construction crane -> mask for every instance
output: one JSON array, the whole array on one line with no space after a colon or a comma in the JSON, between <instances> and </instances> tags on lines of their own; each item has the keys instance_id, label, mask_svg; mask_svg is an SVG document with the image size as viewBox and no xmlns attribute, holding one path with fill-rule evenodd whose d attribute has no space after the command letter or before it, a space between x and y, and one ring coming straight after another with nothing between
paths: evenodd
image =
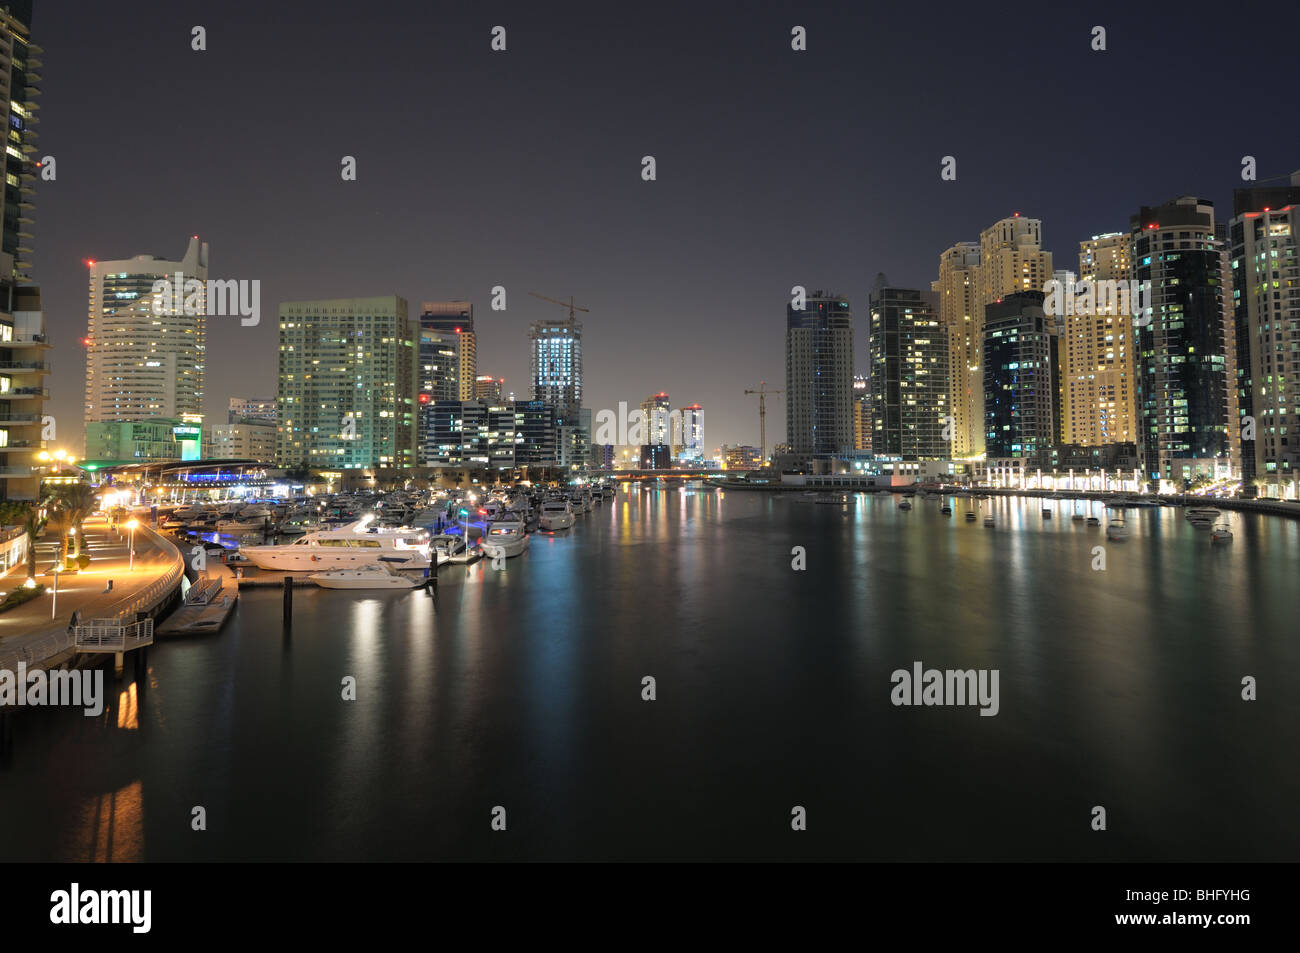
<instances>
[{"instance_id":1,"label":"construction crane","mask_svg":"<svg viewBox=\"0 0 1300 953\"><path fill-rule=\"evenodd\" d=\"M756 390L748 389L743 392L747 395L757 394L759 398L761 444L760 451L760 460L765 466L766 458L765 417L765 396L783 394L784 390L770 390L766 389L765 381L760 381L760 388Z\"/></svg>"},{"instance_id":2,"label":"construction crane","mask_svg":"<svg viewBox=\"0 0 1300 953\"><path fill-rule=\"evenodd\" d=\"M575 306L572 295L567 302L555 299L530 291L529 294L542 300L556 304L569 309L569 318L572 322L575 318L575 311L580 311L586 313L590 313L589 309Z\"/></svg>"}]
</instances>

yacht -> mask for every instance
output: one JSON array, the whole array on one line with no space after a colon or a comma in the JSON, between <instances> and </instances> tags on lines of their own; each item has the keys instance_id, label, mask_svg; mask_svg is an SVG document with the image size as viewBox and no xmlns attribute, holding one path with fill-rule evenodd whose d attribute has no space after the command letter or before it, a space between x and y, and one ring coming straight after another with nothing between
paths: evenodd
<instances>
[{"instance_id":1,"label":"yacht","mask_svg":"<svg viewBox=\"0 0 1300 953\"><path fill-rule=\"evenodd\" d=\"M543 530L553 531L571 528L574 523L574 517L569 502L562 500L543 501L539 524Z\"/></svg>"},{"instance_id":2,"label":"yacht","mask_svg":"<svg viewBox=\"0 0 1300 953\"><path fill-rule=\"evenodd\" d=\"M372 565L382 561L406 569L423 569L431 566L428 532L420 529L369 529L369 517L342 527L311 532L288 544L239 547L241 553L256 566L263 569L291 571L324 570Z\"/></svg>"},{"instance_id":3,"label":"yacht","mask_svg":"<svg viewBox=\"0 0 1300 953\"><path fill-rule=\"evenodd\" d=\"M995 523L994 516L990 513L991 514L986 514L983 520L983 526L990 528L994 527Z\"/></svg>"},{"instance_id":4,"label":"yacht","mask_svg":"<svg viewBox=\"0 0 1300 953\"><path fill-rule=\"evenodd\" d=\"M1123 519L1112 519L1109 523L1107 528L1106 535L1108 539L1117 541L1127 539L1129 535L1128 528Z\"/></svg>"},{"instance_id":5,"label":"yacht","mask_svg":"<svg viewBox=\"0 0 1300 953\"><path fill-rule=\"evenodd\" d=\"M528 548L529 540L523 520L515 514L509 514L489 524L488 531L481 544L484 554L492 558L520 556Z\"/></svg>"},{"instance_id":6,"label":"yacht","mask_svg":"<svg viewBox=\"0 0 1300 953\"><path fill-rule=\"evenodd\" d=\"M978 518L976 513L972 510L966 512L965 517L966 522L975 522Z\"/></svg>"},{"instance_id":7,"label":"yacht","mask_svg":"<svg viewBox=\"0 0 1300 953\"><path fill-rule=\"evenodd\" d=\"M353 568L343 568L312 574L309 578L322 588L335 589L412 589L426 584L427 579L416 576L405 576L383 563Z\"/></svg>"},{"instance_id":8,"label":"yacht","mask_svg":"<svg viewBox=\"0 0 1300 953\"><path fill-rule=\"evenodd\" d=\"M1226 522L1215 526L1212 532L1212 542L1229 542L1233 540L1233 536Z\"/></svg>"},{"instance_id":9,"label":"yacht","mask_svg":"<svg viewBox=\"0 0 1300 953\"><path fill-rule=\"evenodd\" d=\"M941 514L947 516L951 516L953 512L952 506L945 502L941 507Z\"/></svg>"},{"instance_id":10,"label":"yacht","mask_svg":"<svg viewBox=\"0 0 1300 953\"><path fill-rule=\"evenodd\" d=\"M1048 519L1052 518L1052 510L1048 507L1042 507L1042 516L1044 519Z\"/></svg>"},{"instance_id":11,"label":"yacht","mask_svg":"<svg viewBox=\"0 0 1300 953\"><path fill-rule=\"evenodd\" d=\"M1099 527L1100 525L1100 519L1095 516L1087 516L1086 521L1088 526Z\"/></svg>"},{"instance_id":12,"label":"yacht","mask_svg":"<svg viewBox=\"0 0 1300 953\"><path fill-rule=\"evenodd\" d=\"M250 517L246 519L241 516L236 518L218 520L215 525L216 530L223 534L235 536L247 533L262 533L269 527L269 516Z\"/></svg>"},{"instance_id":13,"label":"yacht","mask_svg":"<svg viewBox=\"0 0 1300 953\"><path fill-rule=\"evenodd\" d=\"M898 505L898 509L906 511L912 509L912 503L905 497L899 501Z\"/></svg>"},{"instance_id":14,"label":"yacht","mask_svg":"<svg viewBox=\"0 0 1300 953\"><path fill-rule=\"evenodd\" d=\"M1212 508L1201 508L1193 507L1188 509L1185 515L1186 519L1193 522L1202 521L1208 521L1213 522L1221 515L1219 510Z\"/></svg>"}]
</instances>

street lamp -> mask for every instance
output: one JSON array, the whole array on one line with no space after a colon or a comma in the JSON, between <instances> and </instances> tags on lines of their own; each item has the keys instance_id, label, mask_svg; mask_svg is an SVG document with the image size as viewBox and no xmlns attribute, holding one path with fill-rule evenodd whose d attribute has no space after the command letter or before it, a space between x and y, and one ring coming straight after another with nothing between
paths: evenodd
<instances>
[{"instance_id":1,"label":"street lamp","mask_svg":"<svg viewBox=\"0 0 1300 953\"><path fill-rule=\"evenodd\" d=\"M62 567L56 564L53 568L53 596L51 618L52 620L56 618L57 612L58 581L60 573Z\"/></svg>"},{"instance_id":2,"label":"street lamp","mask_svg":"<svg viewBox=\"0 0 1300 953\"><path fill-rule=\"evenodd\" d=\"M129 555L129 570L133 572L135 551L134 550L134 532L138 525L138 520L133 518L127 522L126 527L130 532Z\"/></svg>"}]
</instances>

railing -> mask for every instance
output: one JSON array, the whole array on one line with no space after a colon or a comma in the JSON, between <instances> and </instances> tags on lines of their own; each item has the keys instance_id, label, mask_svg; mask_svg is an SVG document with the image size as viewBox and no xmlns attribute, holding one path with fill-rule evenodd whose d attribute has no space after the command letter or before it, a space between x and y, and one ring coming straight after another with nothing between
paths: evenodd
<instances>
[{"instance_id":1,"label":"railing","mask_svg":"<svg viewBox=\"0 0 1300 953\"><path fill-rule=\"evenodd\" d=\"M136 531L148 533L164 551L169 549L175 554L172 563L164 575L143 590L112 605L105 613L105 617L114 619L122 623L135 620L136 613L150 610L163 600L178 583L184 572L184 560L177 548L163 537L143 525Z\"/></svg>"},{"instance_id":2,"label":"railing","mask_svg":"<svg viewBox=\"0 0 1300 953\"><path fill-rule=\"evenodd\" d=\"M72 644L72 637L67 631L61 631L45 635L36 639L26 641L5 653L0 655L0 670L15 671L19 663L25 663L28 668L43 667L47 660L69 649Z\"/></svg>"},{"instance_id":3,"label":"railing","mask_svg":"<svg viewBox=\"0 0 1300 953\"><path fill-rule=\"evenodd\" d=\"M146 619L125 624L109 619L96 619L76 625L74 643L77 651L88 653L125 652L151 644L154 640L153 619Z\"/></svg>"}]
</instances>

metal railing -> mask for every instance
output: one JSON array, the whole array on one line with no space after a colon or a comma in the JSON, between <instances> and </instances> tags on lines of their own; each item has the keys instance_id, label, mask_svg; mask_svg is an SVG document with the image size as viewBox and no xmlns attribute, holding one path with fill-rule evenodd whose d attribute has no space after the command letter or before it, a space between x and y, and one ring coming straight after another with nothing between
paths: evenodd
<instances>
[{"instance_id":1,"label":"metal railing","mask_svg":"<svg viewBox=\"0 0 1300 953\"><path fill-rule=\"evenodd\" d=\"M169 548L173 554L172 562L165 573L142 591L133 594L110 606L102 618L114 619L120 623L133 622L138 612L149 611L163 601L178 584L184 572L184 560L179 551L171 542L147 527L141 526L135 531L149 534L165 553Z\"/></svg>"},{"instance_id":2,"label":"metal railing","mask_svg":"<svg viewBox=\"0 0 1300 953\"><path fill-rule=\"evenodd\" d=\"M76 625L74 643L76 651L88 653L125 652L151 644L154 640L153 619L147 618L137 622L123 623L110 619L96 619Z\"/></svg>"},{"instance_id":3,"label":"metal railing","mask_svg":"<svg viewBox=\"0 0 1300 953\"><path fill-rule=\"evenodd\" d=\"M0 670L16 671L19 663L24 663L31 669L43 667L47 660L69 649L72 644L72 637L70 633L63 631L48 634L39 638L26 641L4 653L0 653Z\"/></svg>"}]
</instances>

